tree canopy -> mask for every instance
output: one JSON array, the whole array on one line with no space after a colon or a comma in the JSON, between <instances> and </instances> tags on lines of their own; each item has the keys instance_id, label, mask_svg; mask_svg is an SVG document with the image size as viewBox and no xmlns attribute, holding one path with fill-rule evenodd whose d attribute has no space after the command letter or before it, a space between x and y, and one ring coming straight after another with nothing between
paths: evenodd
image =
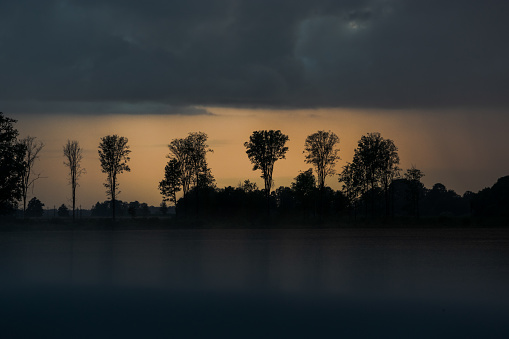
<instances>
[{"instance_id":1,"label":"tree canopy","mask_svg":"<svg viewBox=\"0 0 509 339\"><path fill-rule=\"evenodd\" d=\"M14 127L16 120L6 117L0 111L0 215L13 212L17 207L17 203L22 195L22 175L24 164L25 146L18 141L18 132Z\"/></svg>"},{"instance_id":2,"label":"tree canopy","mask_svg":"<svg viewBox=\"0 0 509 339\"><path fill-rule=\"evenodd\" d=\"M339 177L339 181L344 183L345 195L351 199L356 199L364 195L369 191L371 192L371 200L372 212L374 209L374 199L377 190L381 190L385 193L386 209L386 214L390 214L390 186L393 181L399 174L400 168L398 167L399 161L398 149L391 139L385 139L377 132L362 136L355 151L352 163L348 163L343 167L343 171Z\"/></svg>"},{"instance_id":3,"label":"tree canopy","mask_svg":"<svg viewBox=\"0 0 509 339\"><path fill-rule=\"evenodd\" d=\"M250 137L249 141L244 143L249 160L252 162L254 171L259 169L263 172L261 176L264 180L266 197L269 197L271 188L273 183L272 179L274 164L278 159L285 159L285 155L288 149L285 145L289 138L279 130L260 130L258 131L254 131Z\"/></svg>"},{"instance_id":4,"label":"tree canopy","mask_svg":"<svg viewBox=\"0 0 509 339\"><path fill-rule=\"evenodd\" d=\"M335 174L335 162L341 158L338 156L339 150L336 146L339 142L339 137L334 133L330 131L319 131L310 135L306 138L304 151L305 155L306 163L311 164L315 167L318 179L318 187L322 190L324 189L326 177Z\"/></svg>"},{"instance_id":5,"label":"tree canopy","mask_svg":"<svg viewBox=\"0 0 509 339\"><path fill-rule=\"evenodd\" d=\"M117 175L122 173L125 171L130 173L130 167L128 166L130 150L128 144L128 139L117 135L109 135L101 138L98 151L102 170L102 172L107 174L107 179L105 184L107 196L111 198L113 209L113 219L115 219L115 203L116 197L119 192L117 192L118 188Z\"/></svg>"},{"instance_id":6,"label":"tree canopy","mask_svg":"<svg viewBox=\"0 0 509 339\"><path fill-rule=\"evenodd\" d=\"M207 163L206 156L207 152L213 152L207 143L208 135L202 132L189 133L186 138L177 138L172 140L169 145L169 153L166 157L170 159L165 167L165 174L163 180L158 184L164 201L170 201L176 204L176 194L182 189L185 197L193 187L201 188L213 186L215 180L212 175Z\"/></svg>"},{"instance_id":7,"label":"tree canopy","mask_svg":"<svg viewBox=\"0 0 509 339\"><path fill-rule=\"evenodd\" d=\"M33 197L28 203L28 205L26 211L26 216L31 217L42 217L44 213L43 207L44 205L40 200L35 197Z\"/></svg>"}]
</instances>

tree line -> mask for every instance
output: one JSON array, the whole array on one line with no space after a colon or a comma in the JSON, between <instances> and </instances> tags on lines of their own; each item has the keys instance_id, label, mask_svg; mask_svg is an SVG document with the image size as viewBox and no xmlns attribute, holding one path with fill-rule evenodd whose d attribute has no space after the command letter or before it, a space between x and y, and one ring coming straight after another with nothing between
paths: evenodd
<instances>
[{"instance_id":1,"label":"tree line","mask_svg":"<svg viewBox=\"0 0 509 339\"><path fill-rule=\"evenodd\" d=\"M273 171L277 160L285 159L289 137L278 130L260 130L252 133L244 144L247 156L253 165L253 171L259 171L265 187L259 189L256 184L247 180L235 187L218 188L207 162L207 154L213 151L207 143L207 134L200 132L189 133L186 137L172 139L168 146L168 161L164 169L163 177L158 186L163 198L161 209L167 208L167 202L175 206L178 215L257 215L265 209L265 213L291 214L303 217L321 217L332 214L356 217L392 217L396 215L414 216L450 213L457 215L472 213L485 213L489 208L479 201L487 201L489 193L481 192L477 195L469 191L462 198L441 184L436 184L430 191L420 182L425 173L413 166L404 172L399 166L400 160L397 147L393 140L384 138L378 133L368 133L359 139L352 161L345 164L340 171L336 171L336 164L339 159L339 138L333 131L319 131L308 136L304 143L305 162L313 167L296 175L290 187L274 188ZM27 202L28 192L42 175L34 171L34 165L44 145L34 137L18 138L18 132L14 127L15 121L0 114L0 213L7 214L15 210L22 201L23 216L32 216L35 210L42 210L42 203L34 198ZM109 135L99 139L98 152L102 172L107 176L104 185L109 203L97 203L93 209L100 215L110 211L114 221L118 210L135 216L135 211L142 211L139 215L147 215L147 206L118 202L119 187L118 174L129 172L130 150L126 136ZM68 140L63 147L64 164L68 169L72 200L72 216L74 221L76 206L76 194L79 178L87 172L81 165L83 158L83 150L77 140ZM326 178L336 175L343 189L336 191L326 186ZM59 207L59 215L68 215L66 205ZM179 192L183 192L181 199L176 198ZM440 211L440 206L445 207L445 211Z\"/></svg>"}]
</instances>

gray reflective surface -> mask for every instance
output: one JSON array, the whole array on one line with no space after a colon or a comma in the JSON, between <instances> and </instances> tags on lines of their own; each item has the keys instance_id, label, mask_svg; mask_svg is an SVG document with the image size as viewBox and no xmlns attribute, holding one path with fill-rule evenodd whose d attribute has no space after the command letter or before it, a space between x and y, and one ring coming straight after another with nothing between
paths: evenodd
<instances>
[{"instance_id":1,"label":"gray reflective surface","mask_svg":"<svg viewBox=\"0 0 509 339\"><path fill-rule=\"evenodd\" d=\"M0 233L0 296L3 306L0 312L0 324L8 336L91 337L165 337L169 336L292 337L343 335L355 336L390 337L508 336L509 326L504 322L509 313L509 230L363 230L219 230L27 232Z\"/></svg>"}]
</instances>

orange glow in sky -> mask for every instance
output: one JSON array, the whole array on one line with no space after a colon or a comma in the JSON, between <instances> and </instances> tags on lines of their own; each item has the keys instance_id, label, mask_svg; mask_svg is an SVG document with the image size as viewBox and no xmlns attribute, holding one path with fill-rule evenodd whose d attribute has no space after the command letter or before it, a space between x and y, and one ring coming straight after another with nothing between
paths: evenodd
<instances>
[{"instance_id":1,"label":"orange glow in sky","mask_svg":"<svg viewBox=\"0 0 509 339\"><path fill-rule=\"evenodd\" d=\"M36 196L49 208L63 204L69 205L71 197L66 168L63 164L62 148L68 139L77 139L85 150L83 164L87 172L79 181L80 185L77 191L77 204L88 209L96 202L107 200L103 184L107 175L101 173L97 150L101 137L112 134L128 137L131 150L130 172L119 175L120 191L119 199L125 201L139 201L158 206L162 199L157 186L163 176L168 144L172 139L184 137L190 132L202 131L208 134L210 146L214 152L208 154L208 161L218 187L235 186L240 182L247 179L257 182L259 187L264 186L259 171L252 171L252 166L246 155L243 144L254 130L267 129L279 129L290 137L288 157L275 163L274 173L275 187L289 186L298 173L311 167L304 162L303 147L306 136L320 130L331 130L340 137L340 160L336 167L339 172L346 162L351 160L358 141L362 135L371 132L380 132L384 138L392 139L398 147L401 160L400 168L407 169L413 164L424 171L423 183L430 188L435 182L441 182L461 195L466 190L477 191L494 183L498 177L509 174L509 161L504 149L509 140L499 116L481 115L460 115L451 111L445 114L418 112L386 111L363 111L348 109L272 110L225 108L207 108L213 115L184 116L180 115L41 115L18 114L10 117L19 120L16 125L21 137L28 135L35 136L46 145L35 168L44 178L37 181L32 196ZM341 189L335 175L327 179L325 183L335 189Z\"/></svg>"}]
</instances>

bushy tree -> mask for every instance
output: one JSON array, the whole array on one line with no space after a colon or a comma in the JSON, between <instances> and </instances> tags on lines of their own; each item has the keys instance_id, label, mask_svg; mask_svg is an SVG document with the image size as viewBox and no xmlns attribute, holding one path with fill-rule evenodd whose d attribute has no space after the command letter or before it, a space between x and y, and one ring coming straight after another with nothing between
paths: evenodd
<instances>
[{"instance_id":1,"label":"bushy tree","mask_svg":"<svg viewBox=\"0 0 509 339\"><path fill-rule=\"evenodd\" d=\"M17 208L17 202L22 198L22 174L24 167L25 146L18 141L18 131L13 127L16 120L5 117L0 111L0 215L11 213Z\"/></svg>"},{"instance_id":2,"label":"bushy tree","mask_svg":"<svg viewBox=\"0 0 509 339\"><path fill-rule=\"evenodd\" d=\"M359 194L365 198L368 191L370 192L371 210L373 216L377 192L381 191L384 193L386 209L386 215L390 215L390 187L394 179L398 177L400 171L398 150L393 141L389 139L385 139L378 133L368 133L359 140L357 149L355 151L352 163L347 163L340 176L340 181L344 182L345 194L350 198L359 196Z\"/></svg>"},{"instance_id":3,"label":"bushy tree","mask_svg":"<svg viewBox=\"0 0 509 339\"><path fill-rule=\"evenodd\" d=\"M317 194L316 189L316 179L313 173L312 167L309 169L300 173L295 177L294 182L291 183L291 188L295 197L297 207L303 210L309 210L312 206L316 199Z\"/></svg>"},{"instance_id":4,"label":"bushy tree","mask_svg":"<svg viewBox=\"0 0 509 339\"><path fill-rule=\"evenodd\" d=\"M357 167L358 163L347 163L343 168L343 170L339 176L339 182L343 182L343 192L348 202L349 207L355 209L357 204L363 193L367 191L367 184L365 180L364 181L365 175L363 172L362 168Z\"/></svg>"},{"instance_id":5,"label":"bushy tree","mask_svg":"<svg viewBox=\"0 0 509 339\"><path fill-rule=\"evenodd\" d=\"M305 151L303 152L305 155L306 163L314 165L317 174L319 191L323 191L326 177L335 174L335 162L340 158L338 154L339 150L336 146L339 142L339 137L334 133L330 131L319 131L308 136L305 142Z\"/></svg>"},{"instance_id":6,"label":"bushy tree","mask_svg":"<svg viewBox=\"0 0 509 339\"><path fill-rule=\"evenodd\" d=\"M57 213L59 217L69 217L69 210L65 204L63 204L58 208Z\"/></svg>"},{"instance_id":7,"label":"bushy tree","mask_svg":"<svg viewBox=\"0 0 509 339\"><path fill-rule=\"evenodd\" d=\"M207 143L207 135L202 132L191 133L185 138L177 138L172 140L169 145L168 163L165 168L165 175L159 186L164 201L170 201L176 204L176 194L182 189L185 197L189 193L190 189L194 187L203 188L213 186L215 181L208 166L206 159L206 153L212 152Z\"/></svg>"},{"instance_id":8,"label":"bushy tree","mask_svg":"<svg viewBox=\"0 0 509 339\"><path fill-rule=\"evenodd\" d=\"M127 138L116 135L107 135L109 136L102 137L101 140L98 151L101 164L102 172L107 174L107 179L105 184L107 196L111 198L113 208L112 211L113 220L115 220L115 209L116 204L115 202L117 194L121 192L118 189L117 175L122 173L125 171L130 173L130 169L127 163L128 163L130 159L129 155L131 151L130 151Z\"/></svg>"},{"instance_id":9,"label":"bushy tree","mask_svg":"<svg viewBox=\"0 0 509 339\"><path fill-rule=\"evenodd\" d=\"M269 209L269 203L270 193L273 182L272 176L275 162L280 159L285 159L285 155L288 149L285 145L289 138L279 130L262 130L258 131L254 131L250 137L249 141L244 143L246 150L248 156L253 165L253 170L261 169L262 173L261 177L264 179L265 191L267 202L267 209Z\"/></svg>"},{"instance_id":10,"label":"bushy tree","mask_svg":"<svg viewBox=\"0 0 509 339\"><path fill-rule=\"evenodd\" d=\"M35 197L33 197L28 203L28 204L27 208L25 212L26 216L31 217L42 217L42 216L44 212L43 207L44 205L40 200Z\"/></svg>"}]
</instances>

